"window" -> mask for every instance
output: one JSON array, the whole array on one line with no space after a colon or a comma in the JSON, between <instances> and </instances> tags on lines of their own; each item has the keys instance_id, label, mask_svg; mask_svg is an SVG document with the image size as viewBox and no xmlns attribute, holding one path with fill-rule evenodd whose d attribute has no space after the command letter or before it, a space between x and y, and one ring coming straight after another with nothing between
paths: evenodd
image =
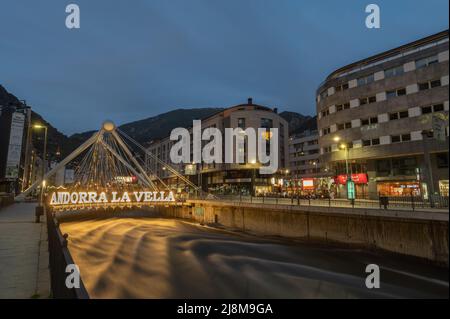
<instances>
[{"instance_id":1,"label":"window","mask_svg":"<svg viewBox=\"0 0 450 319\"><path fill-rule=\"evenodd\" d=\"M360 98L359 100L360 104L361 105L370 104L376 102L376 98L375 96L371 96L371 97Z\"/></svg>"},{"instance_id":2,"label":"window","mask_svg":"<svg viewBox=\"0 0 450 319\"><path fill-rule=\"evenodd\" d=\"M385 77L386 78L394 77L400 75L404 73L404 71L403 66L398 66L396 67L395 67L388 69L384 71Z\"/></svg>"},{"instance_id":3,"label":"window","mask_svg":"<svg viewBox=\"0 0 450 319\"><path fill-rule=\"evenodd\" d=\"M393 175L415 175L416 173L415 171L417 166L417 162L416 158L412 157L407 157L403 158L396 158L392 160L392 163Z\"/></svg>"},{"instance_id":4,"label":"window","mask_svg":"<svg viewBox=\"0 0 450 319\"><path fill-rule=\"evenodd\" d=\"M398 117L398 112L394 113L389 114L389 118L392 122L392 120L396 120L400 117Z\"/></svg>"},{"instance_id":5,"label":"window","mask_svg":"<svg viewBox=\"0 0 450 319\"><path fill-rule=\"evenodd\" d=\"M432 56L416 60L415 62L417 70L428 66L434 64L438 63L438 58L437 54Z\"/></svg>"},{"instance_id":6,"label":"window","mask_svg":"<svg viewBox=\"0 0 450 319\"><path fill-rule=\"evenodd\" d=\"M337 125L337 129L340 130L348 129L352 127L351 124L351 122L346 122L348 123L342 123Z\"/></svg>"},{"instance_id":7,"label":"window","mask_svg":"<svg viewBox=\"0 0 450 319\"><path fill-rule=\"evenodd\" d=\"M379 145L380 143L380 142L379 138L374 138L376 139L367 140L363 140L362 143L363 146L372 146Z\"/></svg>"},{"instance_id":8,"label":"window","mask_svg":"<svg viewBox=\"0 0 450 319\"><path fill-rule=\"evenodd\" d=\"M411 141L411 136L408 132L408 134L397 135L391 136L391 143L397 143Z\"/></svg>"},{"instance_id":9,"label":"window","mask_svg":"<svg viewBox=\"0 0 450 319\"><path fill-rule=\"evenodd\" d=\"M364 126L375 124L379 123L378 122L378 117L370 117L372 118L362 119L361 121L361 125Z\"/></svg>"},{"instance_id":10,"label":"window","mask_svg":"<svg viewBox=\"0 0 450 319\"><path fill-rule=\"evenodd\" d=\"M403 112L399 112L399 118L408 118L409 116L409 115L408 111L401 111Z\"/></svg>"},{"instance_id":11,"label":"window","mask_svg":"<svg viewBox=\"0 0 450 319\"><path fill-rule=\"evenodd\" d=\"M433 106L425 106L427 107L422 107L422 114L428 114L433 112L432 107Z\"/></svg>"},{"instance_id":12,"label":"window","mask_svg":"<svg viewBox=\"0 0 450 319\"><path fill-rule=\"evenodd\" d=\"M444 104L435 104L437 105L425 106L421 108L422 114L428 114L430 113L444 111Z\"/></svg>"},{"instance_id":13,"label":"window","mask_svg":"<svg viewBox=\"0 0 450 319\"><path fill-rule=\"evenodd\" d=\"M350 103L344 103L346 104L342 104L336 105L336 111L339 112L350 108Z\"/></svg>"},{"instance_id":14,"label":"window","mask_svg":"<svg viewBox=\"0 0 450 319\"><path fill-rule=\"evenodd\" d=\"M341 85L335 86L335 91L338 92L347 90L349 87L348 83L346 83Z\"/></svg>"},{"instance_id":15,"label":"window","mask_svg":"<svg viewBox=\"0 0 450 319\"><path fill-rule=\"evenodd\" d=\"M448 168L448 157L446 153L439 153L437 154L436 155L436 160L438 168Z\"/></svg>"},{"instance_id":16,"label":"window","mask_svg":"<svg viewBox=\"0 0 450 319\"><path fill-rule=\"evenodd\" d=\"M385 176L389 176L391 172L391 161L389 160L383 159L385 160L377 160L376 163L376 167L377 175L385 177Z\"/></svg>"},{"instance_id":17,"label":"window","mask_svg":"<svg viewBox=\"0 0 450 319\"><path fill-rule=\"evenodd\" d=\"M431 88L440 87L441 85L441 81L439 80L433 80L435 81L431 81L430 84Z\"/></svg>"},{"instance_id":18,"label":"window","mask_svg":"<svg viewBox=\"0 0 450 319\"><path fill-rule=\"evenodd\" d=\"M437 112L444 111L444 104L435 104L437 105L433 105L433 112Z\"/></svg>"},{"instance_id":19,"label":"window","mask_svg":"<svg viewBox=\"0 0 450 319\"><path fill-rule=\"evenodd\" d=\"M320 98L322 99L326 99L324 98L328 97L328 90L326 89L320 93Z\"/></svg>"},{"instance_id":20,"label":"window","mask_svg":"<svg viewBox=\"0 0 450 319\"><path fill-rule=\"evenodd\" d=\"M392 120L397 120L403 118L407 118L409 116L408 111L402 111L400 112L391 113L389 114L389 118L392 122Z\"/></svg>"},{"instance_id":21,"label":"window","mask_svg":"<svg viewBox=\"0 0 450 319\"><path fill-rule=\"evenodd\" d=\"M441 85L441 81L439 80L434 80L432 81L425 82L421 83L418 83L419 89L419 91L422 91L427 90L431 88L440 87Z\"/></svg>"},{"instance_id":22,"label":"window","mask_svg":"<svg viewBox=\"0 0 450 319\"><path fill-rule=\"evenodd\" d=\"M244 129L245 129L245 118L238 118L238 127Z\"/></svg>"},{"instance_id":23,"label":"window","mask_svg":"<svg viewBox=\"0 0 450 319\"><path fill-rule=\"evenodd\" d=\"M329 115L330 113L328 108L326 111L322 111L322 117L325 117Z\"/></svg>"},{"instance_id":24,"label":"window","mask_svg":"<svg viewBox=\"0 0 450 319\"><path fill-rule=\"evenodd\" d=\"M327 135L330 134L331 130L330 132L330 127L326 128L322 130L323 134L323 135Z\"/></svg>"},{"instance_id":25,"label":"window","mask_svg":"<svg viewBox=\"0 0 450 319\"><path fill-rule=\"evenodd\" d=\"M273 123L272 119L262 118L261 119L261 128L271 128L273 127Z\"/></svg>"},{"instance_id":26,"label":"window","mask_svg":"<svg viewBox=\"0 0 450 319\"><path fill-rule=\"evenodd\" d=\"M405 134L400 136L402 137L401 138L402 142L411 141L411 134Z\"/></svg>"},{"instance_id":27,"label":"window","mask_svg":"<svg viewBox=\"0 0 450 319\"><path fill-rule=\"evenodd\" d=\"M373 82L374 82L374 74L370 74L370 75L363 77L357 79L358 86L361 86L369 84Z\"/></svg>"},{"instance_id":28,"label":"window","mask_svg":"<svg viewBox=\"0 0 450 319\"><path fill-rule=\"evenodd\" d=\"M396 97L406 95L406 90L405 88L401 88L401 89L386 91L387 99L394 97Z\"/></svg>"},{"instance_id":29,"label":"window","mask_svg":"<svg viewBox=\"0 0 450 319\"><path fill-rule=\"evenodd\" d=\"M323 148L324 153L330 153L331 151L331 146L330 146Z\"/></svg>"}]
</instances>

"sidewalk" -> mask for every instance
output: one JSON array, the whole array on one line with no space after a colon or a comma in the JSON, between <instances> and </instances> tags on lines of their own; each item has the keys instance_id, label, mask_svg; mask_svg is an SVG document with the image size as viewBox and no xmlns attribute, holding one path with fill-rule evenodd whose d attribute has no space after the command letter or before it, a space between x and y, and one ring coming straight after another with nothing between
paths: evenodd
<instances>
[{"instance_id":1,"label":"sidewalk","mask_svg":"<svg viewBox=\"0 0 450 319\"><path fill-rule=\"evenodd\" d=\"M50 280L48 262L49 260L48 255L47 232L46 225L43 219L46 217L41 217L41 223L35 223L35 209L36 203L15 203L13 205L0 209L0 299L9 298L48 298L50 295Z\"/></svg>"}]
</instances>

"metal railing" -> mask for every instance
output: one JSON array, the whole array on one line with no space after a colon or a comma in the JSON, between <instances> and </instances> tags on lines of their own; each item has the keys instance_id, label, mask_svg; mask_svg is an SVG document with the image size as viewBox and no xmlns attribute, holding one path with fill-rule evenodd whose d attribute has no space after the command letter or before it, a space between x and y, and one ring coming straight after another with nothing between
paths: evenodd
<instances>
[{"instance_id":1,"label":"metal railing","mask_svg":"<svg viewBox=\"0 0 450 319\"><path fill-rule=\"evenodd\" d=\"M69 273L66 272L67 265L75 264L67 246L68 240L67 242L68 234L63 235L60 230L58 221L54 217L50 209L45 209L46 214L48 237L49 260L50 270L51 291L53 298L62 299L89 299L89 295L80 277L80 288L68 288L66 285L66 280Z\"/></svg>"},{"instance_id":2,"label":"metal railing","mask_svg":"<svg viewBox=\"0 0 450 319\"><path fill-rule=\"evenodd\" d=\"M303 206L336 207L384 209L384 210L395 209L414 211L438 209L445 209L449 207L449 198L441 196L434 195L427 199L419 197L409 196L392 197L379 195L376 199L358 199L352 200L337 198L338 199L324 198L316 198L304 196L292 196L288 197L264 196L236 195L215 195L219 200L236 202L241 203L270 204L280 205ZM189 199L196 199L194 196ZM206 199L201 197L199 199Z\"/></svg>"}]
</instances>

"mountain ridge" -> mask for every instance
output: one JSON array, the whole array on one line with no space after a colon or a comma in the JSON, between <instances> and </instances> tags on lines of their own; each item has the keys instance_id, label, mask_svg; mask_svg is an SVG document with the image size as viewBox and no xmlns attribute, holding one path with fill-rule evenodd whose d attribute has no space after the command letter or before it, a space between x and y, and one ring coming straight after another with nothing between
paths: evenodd
<instances>
[{"instance_id":1,"label":"mountain ridge","mask_svg":"<svg viewBox=\"0 0 450 319\"><path fill-rule=\"evenodd\" d=\"M225 108L192 108L188 109L179 108L153 116L123 124L118 127L127 134L134 139L145 146L149 144L152 140L157 140L168 136L171 130L177 127L188 127L192 126L192 121L196 119L203 119L223 110ZM95 130L77 133L67 136L54 127L35 111L32 111L32 123L39 123L48 126L48 147L50 158L54 158L53 155L59 152L62 159L68 155L77 147L95 133ZM290 111L284 111L278 114L285 119L289 125L289 135L293 135L298 134L306 130L313 130L317 129L317 120L316 116L303 115L299 113ZM0 85L0 105L24 105L20 100ZM39 134L33 134L33 143L38 150L42 149L42 145L43 141Z\"/></svg>"}]
</instances>

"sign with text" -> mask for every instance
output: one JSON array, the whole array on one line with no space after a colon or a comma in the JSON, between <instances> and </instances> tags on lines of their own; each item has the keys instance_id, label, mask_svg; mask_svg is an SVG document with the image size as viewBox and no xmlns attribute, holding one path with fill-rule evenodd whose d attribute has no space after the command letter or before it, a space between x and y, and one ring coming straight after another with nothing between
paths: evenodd
<instances>
[{"instance_id":1,"label":"sign with text","mask_svg":"<svg viewBox=\"0 0 450 319\"><path fill-rule=\"evenodd\" d=\"M356 184L366 184L368 183L368 179L367 174L362 173L360 174L351 174L351 180ZM335 179L335 183L337 184L346 185L347 181L347 175L338 175Z\"/></svg>"},{"instance_id":2,"label":"sign with text","mask_svg":"<svg viewBox=\"0 0 450 319\"><path fill-rule=\"evenodd\" d=\"M50 197L51 198L50 203L51 206L68 205L91 204L139 204L153 202L171 202L175 201L173 192L171 191L167 194L163 191L139 191L127 192L127 191L120 193L115 191L109 192L83 191L70 192L68 191L57 191L52 193Z\"/></svg>"}]
</instances>

